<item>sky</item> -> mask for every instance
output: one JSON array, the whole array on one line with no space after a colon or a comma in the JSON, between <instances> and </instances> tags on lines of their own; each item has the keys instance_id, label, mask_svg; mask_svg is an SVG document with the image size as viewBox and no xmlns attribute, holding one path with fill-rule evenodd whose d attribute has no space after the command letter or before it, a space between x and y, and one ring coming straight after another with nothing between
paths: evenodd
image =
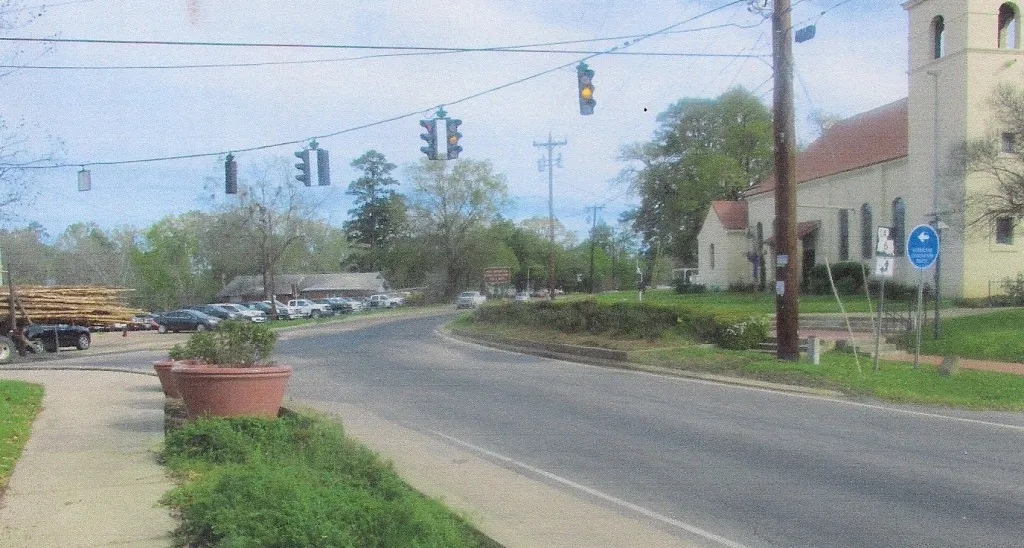
<instances>
[{"instance_id":1,"label":"sky","mask_svg":"<svg viewBox=\"0 0 1024 548\"><path fill-rule=\"evenodd\" d=\"M622 146L652 139L660 112L684 97L713 98L738 85L753 91L769 106L772 100L770 20L749 8L751 1L703 0L580 1L576 0L262 1L190 0L57 0L44 6L36 0L14 0L21 16L42 13L29 24L0 31L0 38L278 44L361 47L245 47L0 41L0 63L13 68L0 68L0 116L11 126L24 123L27 152L41 154L53 139L60 139L59 168L31 171L34 201L6 226L13 229L36 221L54 238L72 223L94 222L107 229L125 226L144 228L166 216L224 205L224 153L234 151L241 181L274 157L292 160L302 144L316 136L320 147L330 151L332 187L307 187L324 220L340 228L353 205L346 186L359 175L349 163L374 148L398 166L397 178L404 183L403 169L422 159L419 119L430 118L442 104L450 117L462 119L462 159L487 160L505 177L514 205L505 215L515 220L548 215L548 173L537 168L545 149L534 146L551 138L568 143L555 149L562 165L553 169L554 216L583 238L593 219L588 207L600 206L598 220L612 225L638 201L615 177L627 165L617 159ZM894 0L793 0L793 28L816 24L815 38L795 45L795 117L801 141L814 138L807 116L816 109L844 118L907 96L907 15ZM583 58L594 72L596 111L588 117L578 113L576 65ZM474 51L442 53L393 48L495 48L583 40L587 42L533 47L545 52ZM137 69L111 67L204 65L255 64L259 66ZM77 171L89 169L93 189L77 191ZM108 165L103 163L203 154L197 158Z\"/></svg>"}]
</instances>

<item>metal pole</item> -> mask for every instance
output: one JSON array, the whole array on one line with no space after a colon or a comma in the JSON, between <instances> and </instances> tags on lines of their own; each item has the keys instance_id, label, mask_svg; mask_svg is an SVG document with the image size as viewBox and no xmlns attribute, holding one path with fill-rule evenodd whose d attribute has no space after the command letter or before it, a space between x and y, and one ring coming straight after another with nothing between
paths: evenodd
<instances>
[{"instance_id":1,"label":"metal pole","mask_svg":"<svg viewBox=\"0 0 1024 548\"><path fill-rule=\"evenodd\" d=\"M792 42L790 0L775 0L772 16L774 88L773 101L773 122L776 187L775 192L775 233L778 257L785 257L784 261L777 261L776 280L783 282L781 294L776 297L776 317L778 346L777 357L782 360L799 361L798 318L798 269L796 218L795 159L795 126L793 108Z\"/></svg>"},{"instance_id":2,"label":"metal pole","mask_svg":"<svg viewBox=\"0 0 1024 548\"><path fill-rule=\"evenodd\" d=\"M923 294L924 272L923 270L920 271L919 280L917 308L916 335L916 343L913 369L918 370L923 326Z\"/></svg>"},{"instance_id":3,"label":"metal pole","mask_svg":"<svg viewBox=\"0 0 1024 548\"><path fill-rule=\"evenodd\" d=\"M553 151L554 147L566 145L567 141L563 140L558 142L553 142L550 131L547 143L540 143L534 142L532 146L546 148L548 155L547 159L549 195L549 228L548 232L549 240L548 267L548 289L549 299L554 300L554 280L555 276L554 245L554 227L553 204Z\"/></svg>"},{"instance_id":4,"label":"metal pole","mask_svg":"<svg viewBox=\"0 0 1024 548\"><path fill-rule=\"evenodd\" d=\"M882 277L880 281L880 291L878 311L878 317L875 344L875 349L873 363L873 371L876 372L879 370L879 363L880 341L883 330L882 320L883 322L884 299L885 277Z\"/></svg>"}]
</instances>

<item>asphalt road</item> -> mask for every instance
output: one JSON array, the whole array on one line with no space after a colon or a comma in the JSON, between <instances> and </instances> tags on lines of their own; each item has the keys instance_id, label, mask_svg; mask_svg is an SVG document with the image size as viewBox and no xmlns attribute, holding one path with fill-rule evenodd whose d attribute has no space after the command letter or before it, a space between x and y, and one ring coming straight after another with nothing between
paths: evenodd
<instances>
[{"instance_id":1,"label":"asphalt road","mask_svg":"<svg viewBox=\"0 0 1024 548\"><path fill-rule=\"evenodd\" d=\"M1024 415L891 407L871 402L839 401L580 365L509 353L450 340L434 333L447 318L425 318L373 326L369 329L330 334L316 333L279 342L276 361L291 364L295 371L288 392L293 398L354 403L390 420L453 443L485 450L505 466L519 466L521 473L542 479L561 478L559 486L577 497L595 499L688 540L696 528L745 546L1023 546L1024 538ZM160 352L105 357L107 365L147 369Z\"/></svg>"}]
</instances>

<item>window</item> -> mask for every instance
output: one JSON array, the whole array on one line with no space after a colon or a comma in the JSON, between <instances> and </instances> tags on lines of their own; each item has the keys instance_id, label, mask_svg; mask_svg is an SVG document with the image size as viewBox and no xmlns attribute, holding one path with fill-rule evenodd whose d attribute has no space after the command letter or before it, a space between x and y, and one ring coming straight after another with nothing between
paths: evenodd
<instances>
[{"instance_id":1,"label":"window","mask_svg":"<svg viewBox=\"0 0 1024 548\"><path fill-rule=\"evenodd\" d=\"M709 253L709 263L711 270L715 269L715 248L714 244L710 244Z\"/></svg>"},{"instance_id":2,"label":"window","mask_svg":"<svg viewBox=\"0 0 1024 548\"><path fill-rule=\"evenodd\" d=\"M896 198L892 203L892 221L891 238L895 243L895 252L896 256L902 256L905 254L906 240L905 224L906 214L906 207L903 198Z\"/></svg>"},{"instance_id":3,"label":"window","mask_svg":"<svg viewBox=\"0 0 1024 548\"><path fill-rule=\"evenodd\" d=\"M872 258L874 254L873 237L874 232L873 227L872 211L870 205L865 203L861 208L861 255L863 259L868 259Z\"/></svg>"},{"instance_id":4,"label":"window","mask_svg":"<svg viewBox=\"0 0 1024 548\"><path fill-rule=\"evenodd\" d=\"M839 240L838 244L839 258L841 261L845 261L849 260L849 211L845 209L838 211L838 234Z\"/></svg>"},{"instance_id":5,"label":"window","mask_svg":"<svg viewBox=\"0 0 1024 548\"><path fill-rule=\"evenodd\" d=\"M1016 139L1016 134L1009 132L1005 132L1001 134L1001 151L1004 153L1012 153L1015 151Z\"/></svg>"},{"instance_id":6,"label":"window","mask_svg":"<svg viewBox=\"0 0 1024 548\"><path fill-rule=\"evenodd\" d=\"M1005 3L999 7L998 20L998 28L997 47L1003 49L1016 49L1019 47L1018 40L1018 15L1016 7L1009 3Z\"/></svg>"},{"instance_id":7,"label":"window","mask_svg":"<svg viewBox=\"0 0 1024 548\"><path fill-rule=\"evenodd\" d=\"M995 226L995 238L997 244L1012 245L1013 243L1013 219L1010 217L1001 217L996 219Z\"/></svg>"},{"instance_id":8,"label":"window","mask_svg":"<svg viewBox=\"0 0 1024 548\"><path fill-rule=\"evenodd\" d=\"M944 54L944 20L942 16L936 16L932 22L933 55L935 59L941 58Z\"/></svg>"}]
</instances>

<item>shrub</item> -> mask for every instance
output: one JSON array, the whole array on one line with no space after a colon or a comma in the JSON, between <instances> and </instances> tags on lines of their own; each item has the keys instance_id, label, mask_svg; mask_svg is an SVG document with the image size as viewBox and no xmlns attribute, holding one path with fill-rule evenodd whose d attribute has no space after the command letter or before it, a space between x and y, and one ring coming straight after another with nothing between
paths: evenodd
<instances>
[{"instance_id":1,"label":"shrub","mask_svg":"<svg viewBox=\"0 0 1024 548\"><path fill-rule=\"evenodd\" d=\"M837 293L844 295L861 294L864 290L864 270L860 262L839 262L830 266ZM831 294L832 290L829 280L828 269L823 263L815 266L808 272L801 289L806 293L818 295Z\"/></svg>"},{"instance_id":2,"label":"shrub","mask_svg":"<svg viewBox=\"0 0 1024 548\"><path fill-rule=\"evenodd\" d=\"M210 365L242 367L250 367L262 364L270 357L276 343L277 334L264 324L235 321L222 321L214 331L203 331L192 334L184 345L176 345L169 351L169 357L174 360L198 360Z\"/></svg>"},{"instance_id":3,"label":"shrub","mask_svg":"<svg viewBox=\"0 0 1024 548\"><path fill-rule=\"evenodd\" d=\"M683 279L678 279L675 284L675 290L677 294L697 294L707 292L707 287L702 284L695 284Z\"/></svg>"},{"instance_id":4,"label":"shrub","mask_svg":"<svg viewBox=\"0 0 1024 548\"><path fill-rule=\"evenodd\" d=\"M1010 278L1006 278L1003 283L1006 290L1006 295L1012 306L1024 306L1024 274L1019 274L1016 279Z\"/></svg>"},{"instance_id":5,"label":"shrub","mask_svg":"<svg viewBox=\"0 0 1024 548\"><path fill-rule=\"evenodd\" d=\"M757 348L759 344L767 339L770 324L767 317L756 317L752 316L722 329L716 342L721 348L737 350L744 350Z\"/></svg>"},{"instance_id":6,"label":"shrub","mask_svg":"<svg viewBox=\"0 0 1024 548\"><path fill-rule=\"evenodd\" d=\"M734 282L729 284L727 291L731 293L755 293L757 290L757 284L753 282Z\"/></svg>"}]
</instances>

